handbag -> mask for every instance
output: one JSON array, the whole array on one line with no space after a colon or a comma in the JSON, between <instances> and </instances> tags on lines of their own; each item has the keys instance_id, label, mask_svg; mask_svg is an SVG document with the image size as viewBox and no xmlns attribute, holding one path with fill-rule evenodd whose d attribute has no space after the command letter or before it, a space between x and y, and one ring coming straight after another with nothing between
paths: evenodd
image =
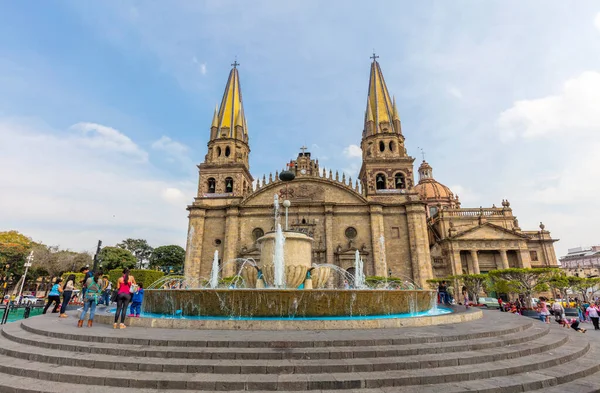
<instances>
[{"instance_id":1,"label":"handbag","mask_svg":"<svg viewBox=\"0 0 600 393\"><path fill-rule=\"evenodd\" d=\"M130 293L133 294L137 292L139 287L135 284L131 284L130 287Z\"/></svg>"}]
</instances>

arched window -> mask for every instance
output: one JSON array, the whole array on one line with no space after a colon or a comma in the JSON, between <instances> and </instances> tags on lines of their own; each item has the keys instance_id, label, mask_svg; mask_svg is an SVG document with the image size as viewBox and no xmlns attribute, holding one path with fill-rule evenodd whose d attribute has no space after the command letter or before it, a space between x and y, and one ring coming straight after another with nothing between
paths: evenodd
<instances>
[{"instance_id":1,"label":"arched window","mask_svg":"<svg viewBox=\"0 0 600 393\"><path fill-rule=\"evenodd\" d=\"M217 152L217 156L220 157L221 155L221 148L219 147L218 146L216 150Z\"/></svg>"},{"instance_id":2,"label":"arched window","mask_svg":"<svg viewBox=\"0 0 600 393\"><path fill-rule=\"evenodd\" d=\"M233 180L231 177L227 177L225 180L225 192L228 193L232 193L233 191Z\"/></svg>"},{"instance_id":3,"label":"arched window","mask_svg":"<svg viewBox=\"0 0 600 393\"><path fill-rule=\"evenodd\" d=\"M225 156L228 157L230 156L231 152L231 150L229 146L227 146L225 150Z\"/></svg>"},{"instance_id":4,"label":"arched window","mask_svg":"<svg viewBox=\"0 0 600 393\"><path fill-rule=\"evenodd\" d=\"M386 176L382 173L378 173L376 176L376 189L386 189Z\"/></svg>"},{"instance_id":5,"label":"arched window","mask_svg":"<svg viewBox=\"0 0 600 393\"><path fill-rule=\"evenodd\" d=\"M393 152L395 151L395 145L393 141L390 141L389 144L389 150Z\"/></svg>"},{"instance_id":6,"label":"arched window","mask_svg":"<svg viewBox=\"0 0 600 393\"><path fill-rule=\"evenodd\" d=\"M385 143L382 141L380 141L379 144L379 148L380 152L384 152L385 150Z\"/></svg>"},{"instance_id":7,"label":"arched window","mask_svg":"<svg viewBox=\"0 0 600 393\"><path fill-rule=\"evenodd\" d=\"M400 173L397 173L395 176L395 188L398 189L405 189L406 187L406 183L404 175Z\"/></svg>"},{"instance_id":8,"label":"arched window","mask_svg":"<svg viewBox=\"0 0 600 393\"><path fill-rule=\"evenodd\" d=\"M262 228L255 228L252 232L252 236L254 241L256 241L263 236L264 236L264 230L263 232Z\"/></svg>"},{"instance_id":9,"label":"arched window","mask_svg":"<svg viewBox=\"0 0 600 393\"><path fill-rule=\"evenodd\" d=\"M216 187L216 182L214 178L210 178L207 180L208 188L208 193L215 193Z\"/></svg>"}]
</instances>

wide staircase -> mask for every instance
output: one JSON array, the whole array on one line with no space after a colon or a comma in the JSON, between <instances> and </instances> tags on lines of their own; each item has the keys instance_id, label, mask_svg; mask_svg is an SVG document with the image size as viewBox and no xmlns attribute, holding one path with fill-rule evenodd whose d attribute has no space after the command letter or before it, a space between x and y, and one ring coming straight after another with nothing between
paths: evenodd
<instances>
[{"instance_id":1,"label":"wide staircase","mask_svg":"<svg viewBox=\"0 0 600 393\"><path fill-rule=\"evenodd\" d=\"M584 334L524 317L489 311L480 320L459 324L388 330L287 331L221 331L130 328L122 330L99 324L91 328L75 328L76 318L61 319L48 315L3 325L0 338L0 392L107 392L260 391L298 391L341 392L352 389L367 393L400 392L518 392L539 390L546 392L600 392L600 332L590 331Z\"/></svg>"}]
</instances>

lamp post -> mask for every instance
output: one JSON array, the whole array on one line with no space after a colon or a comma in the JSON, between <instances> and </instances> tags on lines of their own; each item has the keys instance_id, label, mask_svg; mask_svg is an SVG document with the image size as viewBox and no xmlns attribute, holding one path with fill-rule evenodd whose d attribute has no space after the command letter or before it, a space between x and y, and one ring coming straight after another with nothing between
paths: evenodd
<instances>
[{"instance_id":1,"label":"lamp post","mask_svg":"<svg viewBox=\"0 0 600 393\"><path fill-rule=\"evenodd\" d=\"M31 267L33 258L33 251L31 251L24 266L25 266L25 270L19 292L18 297L18 301L20 302L23 289L29 267Z\"/></svg>"}]
</instances>

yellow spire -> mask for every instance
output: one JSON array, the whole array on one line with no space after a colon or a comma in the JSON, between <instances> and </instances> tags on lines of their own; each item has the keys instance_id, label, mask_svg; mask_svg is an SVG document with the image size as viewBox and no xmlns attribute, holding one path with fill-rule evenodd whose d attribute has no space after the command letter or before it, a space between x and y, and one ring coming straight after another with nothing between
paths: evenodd
<instances>
[{"instance_id":1,"label":"yellow spire","mask_svg":"<svg viewBox=\"0 0 600 393\"><path fill-rule=\"evenodd\" d=\"M230 72L221 103L217 113L216 126L218 130L215 137L219 138L223 137L223 131L227 131L224 137L231 138L236 138L244 140L244 136L247 132L243 108L241 89L237 67L239 64L235 61ZM234 129L236 125L242 127L243 132L238 135Z\"/></svg>"},{"instance_id":2,"label":"yellow spire","mask_svg":"<svg viewBox=\"0 0 600 393\"><path fill-rule=\"evenodd\" d=\"M376 59L379 57L374 54L372 58L373 60L371 66L368 95L368 107L370 106L373 114L376 128L375 129L376 133L382 132L381 123L389 123L388 130L391 132L398 132L394 128L392 120L393 120L393 104L388 91L381 69Z\"/></svg>"},{"instance_id":3,"label":"yellow spire","mask_svg":"<svg viewBox=\"0 0 600 393\"><path fill-rule=\"evenodd\" d=\"M218 127L218 107L219 106L215 105L215 108L212 122L211 127Z\"/></svg>"},{"instance_id":4,"label":"yellow spire","mask_svg":"<svg viewBox=\"0 0 600 393\"><path fill-rule=\"evenodd\" d=\"M370 100L368 100L367 103L366 118L365 122L371 121L373 122L375 121L373 115L372 108L371 110Z\"/></svg>"},{"instance_id":5,"label":"yellow spire","mask_svg":"<svg viewBox=\"0 0 600 393\"><path fill-rule=\"evenodd\" d=\"M393 97L393 120L400 120L396 104L395 97Z\"/></svg>"}]
</instances>

